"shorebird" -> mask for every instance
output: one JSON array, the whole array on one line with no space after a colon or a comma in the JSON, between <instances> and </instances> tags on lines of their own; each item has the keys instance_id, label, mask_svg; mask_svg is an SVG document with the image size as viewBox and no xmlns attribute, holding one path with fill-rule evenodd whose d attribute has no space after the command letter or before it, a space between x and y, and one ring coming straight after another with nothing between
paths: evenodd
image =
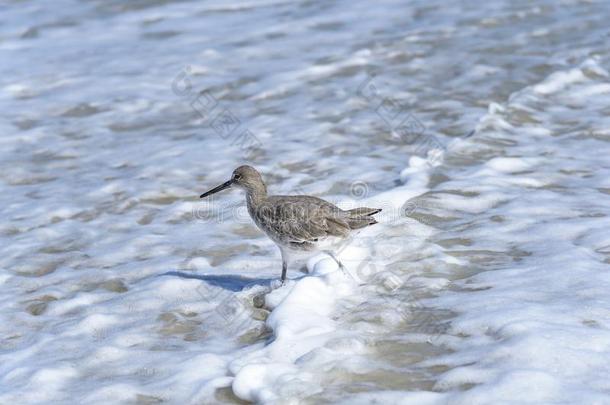
<instances>
[{"instance_id":1,"label":"shorebird","mask_svg":"<svg viewBox=\"0 0 610 405\"><path fill-rule=\"evenodd\" d=\"M269 196L264 182L258 171L251 166L243 165L234 170L229 180L202 194L199 198L204 198L223 190L234 186L245 190L248 213L254 222L280 249L282 260L281 282L285 283L288 264L292 258L322 252L328 254L344 270L345 268L334 253L335 248L354 231L377 223L374 217L382 209L361 207L349 210L343 210L331 203L317 197L304 195L283 195Z\"/></svg>"}]
</instances>

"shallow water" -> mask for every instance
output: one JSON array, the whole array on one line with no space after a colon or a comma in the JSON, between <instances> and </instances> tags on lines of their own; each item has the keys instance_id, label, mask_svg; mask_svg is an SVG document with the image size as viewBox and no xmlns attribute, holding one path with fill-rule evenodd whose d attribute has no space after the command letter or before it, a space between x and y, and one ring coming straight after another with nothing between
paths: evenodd
<instances>
[{"instance_id":1,"label":"shallow water","mask_svg":"<svg viewBox=\"0 0 610 405\"><path fill-rule=\"evenodd\" d=\"M608 402L610 243L608 224L610 189L610 85L608 81L608 4L594 1L484 2L391 1L385 2L274 2L100 1L15 2L0 6L3 23L0 27L1 194L3 222L0 226L0 402L30 403L240 403L245 400L266 403L489 403ZM351 278L322 256L291 267L288 285L270 292L281 266L278 249L251 224L239 192L226 192L202 203L197 195L228 178L233 167L246 162L259 168L273 193L305 193L321 196L346 207L365 205L384 207L379 224L362 232L340 253Z\"/></svg>"}]
</instances>

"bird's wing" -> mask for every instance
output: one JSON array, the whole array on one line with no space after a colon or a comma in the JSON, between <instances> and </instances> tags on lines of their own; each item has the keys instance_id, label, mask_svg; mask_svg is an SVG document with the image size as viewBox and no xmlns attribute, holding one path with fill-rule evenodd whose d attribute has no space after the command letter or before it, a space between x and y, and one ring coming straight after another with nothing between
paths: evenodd
<instances>
[{"instance_id":1,"label":"bird's wing","mask_svg":"<svg viewBox=\"0 0 610 405\"><path fill-rule=\"evenodd\" d=\"M260 218L266 225L271 227L285 239L293 243L301 243L314 242L321 238L329 236L346 236L350 230L349 226L340 216L341 211L333 205L325 201L315 198L304 198L281 197L277 196L265 207L261 207Z\"/></svg>"}]
</instances>

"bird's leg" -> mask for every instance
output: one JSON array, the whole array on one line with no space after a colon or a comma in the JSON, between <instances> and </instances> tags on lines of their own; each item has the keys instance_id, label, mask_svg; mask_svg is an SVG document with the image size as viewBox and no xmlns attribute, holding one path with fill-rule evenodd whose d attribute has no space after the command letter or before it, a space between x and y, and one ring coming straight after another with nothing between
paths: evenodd
<instances>
[{"instance_id":1,"label":"bird's leg","mask_svg":"<svg viewBox=\"0 0 610 405\"><path fill-rule=\"evenodd\" d=\"M285 284L287 269L288 265L287 256L283 249L279 249L281 250L282 262L282 267L281 282L283 286Z\"/></svg>"},{"instance_id":2,"label":"bird's leg","mask_svg":"<svg viewBox=\"0 0 610 405\"><path fill-rule=\"evenodd\" d=\"M343 269L345 268L343 264L341 262L332 251L328 250L322 251L327 254L338 264L341 269Z\"/></svg>"},{"instance_id":3,"label":"bird's leg","mask_svg":"<svg viewBox=\"0 0 610 405\"><path fill-rule=\"evenodd\" d=\"M353 276L348 272L346 268L333 252L329 250L324 250L323 252L327 254L337 263L344 274L348 275L353 278Z\"/></svg>"}]
</instances>

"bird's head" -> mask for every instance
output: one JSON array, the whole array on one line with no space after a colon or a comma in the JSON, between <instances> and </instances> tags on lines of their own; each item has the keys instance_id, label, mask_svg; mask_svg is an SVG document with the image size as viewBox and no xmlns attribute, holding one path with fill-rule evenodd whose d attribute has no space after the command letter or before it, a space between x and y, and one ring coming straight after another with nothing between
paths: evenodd
<instances>
[{"instance_id":1,"label":"bird's head","mask_svg":"<svg viewBox=\"0 0 610 405\"><path fill-rule=\"evenodd\" d=\"M228 188L234 186L244 189L248 192L259 192L266 193L266 188L261 176L257 170L250 166L246 165L242 165L235 169L233 172L230 180L202 194L199 198L203 198Z\"/></svg>"}]
</instances>

